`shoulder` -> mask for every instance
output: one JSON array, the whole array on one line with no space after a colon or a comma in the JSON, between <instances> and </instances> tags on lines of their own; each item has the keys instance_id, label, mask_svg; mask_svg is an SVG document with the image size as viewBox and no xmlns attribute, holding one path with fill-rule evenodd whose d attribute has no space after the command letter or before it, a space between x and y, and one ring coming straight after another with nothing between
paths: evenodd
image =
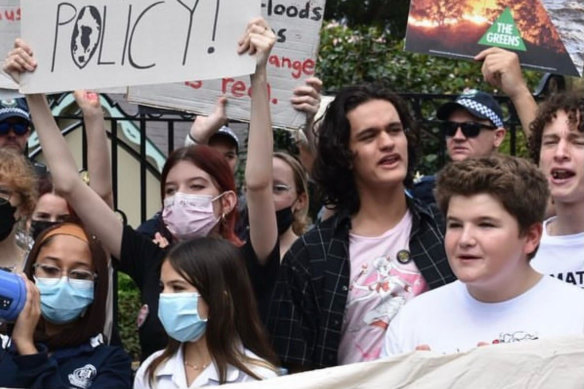
<instances>
[{"instance_id":1,"label":"shoulder","mask_svg":"<svg viewBox=\"0 0 584 389\"><path fill-rule=\"evenodd\" d=\"M555 278L550 276L544 275L541 282L541 291L546 294L550 294L554 296L554 299L559 299L560 297L564 299L571 298L575 300L584 301L584 289L581 288L575 285Z\"/></svg>"},{"instance_id":2,"label":"shoulder","mask_svg":"<svg viewBox=\"0 0 584 389\"><path fill-rule=\"evenodd\" d=\"M164 350L159 350L150 355L150 356L141 363L136 373L136 380L140 382L144 382L146 381L145 376L146 370L150 365L154 359L155 359L162 354ZM161 364L161 366L165 364L167 362L166 361Z\"/></svg>"},{"instance_id":3,"label":"shoulder","mask_svg":"<svg viewBox=\"0 0 584 389\"><path fill-rule=\"evenodd\" d=\"M277 368L270 363L249 350L245 349L244 351L245 355L249 360L244 363L251 371L263 380L266 379L273 378L278 376L277 372ZM246 375L247 379L244 380L255 380L255 378Z\"/></svg>"}]
</instances>

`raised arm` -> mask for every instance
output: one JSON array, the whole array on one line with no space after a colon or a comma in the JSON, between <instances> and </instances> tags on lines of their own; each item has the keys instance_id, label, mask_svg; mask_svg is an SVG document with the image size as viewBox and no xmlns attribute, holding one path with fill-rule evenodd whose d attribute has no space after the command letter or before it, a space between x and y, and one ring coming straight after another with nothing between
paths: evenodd
<instances>
[{"instance_id":1,"label":"raised arm","mask_svg":"<svg viewBox=\"0 0 584 389\"><path fill-rule=\"evenodd\" d=\"M208 144L210 138L226 123L227 119L225 111L225 106L227 102L227 98L225 96L221 96L217 101L214 111L209 116L197 115L194 120L192 125L185 139L185 146L190 146L196 144Z\"/></svg>"},{"instance_id":2,"label":"raised arm","mask_svg":"<svg viewBox=\"0 0 584 389\"><path fill-rule=\"evenodd\" d=\"M248 205L251 243L259 262L265 261L278 242L277 225L272 191L273 183L273 164L272 160L273 148L273 137L269 104L268 87L266 66L270 51L275 42L275 36L265 20L261 18L256 18L249 23L245 34L239 42L238 53L257 54L257 64L255 73L251 77L252 90L251 105L251 115L245 176L247 190L246 195Z\"/></svg>"},{"instance_id":3,"label":"raised arm","mask_svg":"<svg viewBox=\"0 0 584 389\"><path fill-rule=\"evenodd\" d=\"M88 229L99 238L104 246L114 257L118 258L121 250L122 225L116 215L100 197L88 186L84 184L78 174L74 159L53 117L44 95L36 94L26 96L28 102L32 120L38 134L42 149L48 165L52 173L53 183L57 192L64 196ZM18 79L19 74L25 71L34 71L37 65L30 47L18 38L15 43L15 47L10 53L4 64L4 70Z\"/></svg>"},{"instance_id":4,"label":"raised arm","mask_svg":"<svg viewBox=\"0 0 584 389\"><path fill-rule=\"evenodd\" d=\"M300 160L307 171L311 172L313 163L316 156L316 138L314 130L314 119L320 107L321 98L320 93L322 86L322 81L316 77L311 77L305 80L305 84L297 87L293 91L293 96L290 101L295 109L306 114L306 122L297 142L300 154Z\"/></svg>"},{"instance_id":5,"label":"raised arm","mask_svg":"<svg viewBox=\"0 0 584 389\"><path fill-rule=\"evenodd\" d=\"M83 113L87 138L87 145L88 171L90 179L90 187L113 209L113 195L111 169L104 119L104 114L100 102L100 98L99 94L93 92L82 90L78 90L73 93L77 103Z\"/></svg>"},{"instance_id":6,"label":"raised arm","mask_svg":"<svg viewBox=\"0 0 584 389\"><path fill-rule=\"evenodd\" d=\"M535 100L523 78L518 57L516 53L499 48L494 47L482 51L475 56L475 60L483 60L482 70L483 76L486 81L493 86L501 90L511 99L519 117L524 132L527 137L531 136L529 127L536 115L538 106Z\"/></svg>"}]
</instances>

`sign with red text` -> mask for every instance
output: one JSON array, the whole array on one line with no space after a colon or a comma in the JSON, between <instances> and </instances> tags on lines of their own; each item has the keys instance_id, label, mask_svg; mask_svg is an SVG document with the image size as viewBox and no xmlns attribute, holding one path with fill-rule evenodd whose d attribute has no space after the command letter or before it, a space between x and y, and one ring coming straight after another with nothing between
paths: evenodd
<instances>
[{"instance_id":1,"label":"sign with red text","mask_svg":"<svg viewBox=\"0 0 584 389\"><path fill-rule=\"evenodd\" d=\"M584 1L532 0L411 0L405 46L406 50L456 58L472 59L477 53L489 47L499 47L516 52L522 65L526 67L546 72L564 74L574 76L582 76L584 69Z\"/></svg>"},{"instance_id":2,"label":"sign with red text","mask_svg":"<svg viewBox=\"0 0 584 389\"><path fill-rule=\"evenodd\" d=\"M260 0L201 1L197 0L78 0L71 2L60 0L21 0L22 14L21 30L23 38L33 49L38 65L35 72L23 74L20 87L22 93L45 93L71 90L81 88L92 89L183 81L193 79L211 79L228 76L239 76L252 73L256 67L254 57L237 55L237 41L243 32L249 20L260 14Z\"/></svg>"},{"instance_id":3,"label":"sign with red text","mask_svg":"<svg viewBox=\"0 0 584 389\"><path fill-rule=\"evenodd\" d=\"M1 58L0 62L3 62L4 59L13 46L14 41L20 34L20 25L21 15L20 2L17 0L0 0L0 52ZM0 89L17 89L18 85L14 82L10 76L6 74L0 69Z\"/></svg>"},{"instance_id":4,"label":"sign with red text","mask_svg":"<svg viewBox=\"0 0 584 389\"><path fill-rule=\"evenodd\" d=\"M305 121L304 114L293 109L290 100L294 88L302 84L304 79L314 75L319 41L319 33L324 14L325 0L262 0L262 14L276 34L277 40L269 59L268 70L272 119L273 125L278 127L297 128L303 125ZM250 117L250 77L226 77L221 79L207 81L195 80L179 84L131 87L128 92L128 99L133 102L161 108L175 109L208 115L212 111L218 98L223 95L228 96L227 113L228 119L248 121Z\"/></svg>"}]
</instances>

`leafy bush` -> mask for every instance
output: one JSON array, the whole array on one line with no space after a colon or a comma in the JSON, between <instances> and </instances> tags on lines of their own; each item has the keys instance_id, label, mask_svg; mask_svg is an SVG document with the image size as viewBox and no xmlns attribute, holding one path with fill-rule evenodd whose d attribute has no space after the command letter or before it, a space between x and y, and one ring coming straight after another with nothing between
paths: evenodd
<instances>
[{"instance_id":1,"label":"leafy bush","mask_svg":"<svg viewBox=\"0 0 584 389\"><path fill-rule=\"evenodd\" d=\"M136 320L138 312L141 306L140 294L138 289L130 277L118 271L118 329L124 348L130 355L134 361L140 361L140 348Z\"/></svg>"}]
</instances>

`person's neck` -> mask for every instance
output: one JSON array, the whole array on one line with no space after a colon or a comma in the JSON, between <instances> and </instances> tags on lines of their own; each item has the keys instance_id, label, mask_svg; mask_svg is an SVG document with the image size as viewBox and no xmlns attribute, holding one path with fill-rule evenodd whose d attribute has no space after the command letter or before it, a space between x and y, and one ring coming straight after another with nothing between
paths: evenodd
<instances>
[{"instance_id":1,"label":"person's neck","mask_svg":"<svg viewBox=\"0 0 584 389\"><path fill-rule=\"evenodd\" d=\"M358 235L365 236L378 236L396 226L403 218L407 210L406 196L404 191L404 187L400 184L393 187L376 190L359 190L360 204L360 209L351 217L352 228L352 232Z\"/></svg>"},{"instance_id":2,"label":"person's neck","mask_svg":"<svg viewBox=\"0 0 584 389\"><path fill-rule=\"evenodd\" d=\"M203 336L195 342L185 342L183 348L184 361L191 365L200 367L207 366L211 363L212 359L207 344L205 335Z\"/></svg>"},{"instance_id":3,"label":"person's neck","mask_svg":"<svg viewBox=\"0 0 584 389\"><path fill-rule=\"evenodd\" d=\"M0 242L0 267L11 267L15 266L17 271L21 271L21 264L23 263L24 251L17 246L15 237L16 233L16 228L14 228L10 235L6 238Z\"/></svg>"},{"instance_id":4,"label":"person's neck","mask_svg":"<svg viewBox=\"0 0 584 389\"><path fill-rule=\"evenodd\" d=\"M281 260L282 260L285 254L298 237L294 232L291 226L284 233L279 236L280 261Z\"/></svg>"},{"instance_id":5,"label":"person's neck","mask_svg":"<svg viewBox=\"0 0 584 389\"><path fill-rule=\"evenodd\" d=\"M571 235L584 232L584 202L578 203L565 203L555 202L556 217L552 222L547 224L547 233L552 236L565 235Z\"/></svg>"},{"instance_id":6,"label":"person's neck","mask_svg":"<svg viewBox=\"0 0 584 389\"><path fill-rule=\"evenodd\" d=\"M543 275L534 270L529 264L526 258L526 262L519 269L507 269L502 278L501 276L496 284L492 283L485 285L478 285L466 284L467 289L471 296L480 302L489 303L497 303L507 301L523 294L537 284L542 279Z\"/></svg>"}]
</instances>

